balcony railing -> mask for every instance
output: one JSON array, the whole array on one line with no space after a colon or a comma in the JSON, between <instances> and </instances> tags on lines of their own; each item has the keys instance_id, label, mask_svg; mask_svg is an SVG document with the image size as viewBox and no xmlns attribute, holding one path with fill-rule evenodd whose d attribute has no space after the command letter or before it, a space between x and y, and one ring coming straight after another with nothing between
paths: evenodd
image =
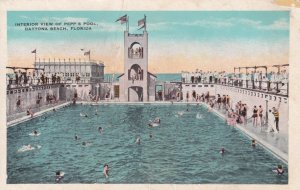
<instances>
[{"instance_id":1,"label":"balcony railing","mask_svg":"<svg viewBox=\"0 0 300 190\"><path fill-rule=\"evenodd\" d=\"M133 59L142 59L143 57L143 48L141 48L137 51L135 51L132 49L128 48L128 58Z\"/></svg>"},{"instance_id":2,"label":"balcony railing","mask_svg":"<svg viewBox=\"0 0 300 190\"><path fill-rule=\"evenodd\" d=\"M190 83L195 84L199 84L197 83L206 84L217 84L226 86L239 87L239 88L252 90L264 92L286 96L290 95L289 94L289 83L287 82L280 82L260 81L249 80L233 79L226 79L212 78L211 80L205 81L194 81ZM182 77L182 81L185 82L185 81Z\"/></svg>"}]
</instances>

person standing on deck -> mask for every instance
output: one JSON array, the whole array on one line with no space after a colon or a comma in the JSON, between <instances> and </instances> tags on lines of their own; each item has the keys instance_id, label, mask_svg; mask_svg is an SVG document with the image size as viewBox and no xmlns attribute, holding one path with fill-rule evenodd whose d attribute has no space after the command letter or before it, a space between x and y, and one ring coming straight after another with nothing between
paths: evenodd
<instances>
[{"instance_id":1,"label":"person standing on deck","mask_svg":"<svg viewBox=\"0 0 300 190\"><path fill-rule=\"evenodd\" d=\"M272 132L273 130L274 133L278 133L278 132L275 127L275 118L273 114L272 115L272 111L270 108L269 112L268 117L269 115L268 120L268 127L267 132Z\"/></svg>"},{"instance_id":2,"label":"person standing on deck","mask_svg":"<svg viewBox=\"0 0 300 190\"><path fill-rule=\"evenodd\" d=\"M258 114L259 118L258 116L260 125L262 128L263 122L263 109L261 105L260 104L258 110Z\"/></svg>"},{"instance_id":3,"label":"person standing on deck","mask_svg":"<svg viewBox=\"0 0 300 190\"><path fill-rule=\"evenodd\" d=\"M275 107L272 108L273 110L272 114L274 115L275 119L276 128L279 133L279 110L278 112L280 105L281 101L279 101L279 103L276 109Z\"/></svg>"}]
</instances>

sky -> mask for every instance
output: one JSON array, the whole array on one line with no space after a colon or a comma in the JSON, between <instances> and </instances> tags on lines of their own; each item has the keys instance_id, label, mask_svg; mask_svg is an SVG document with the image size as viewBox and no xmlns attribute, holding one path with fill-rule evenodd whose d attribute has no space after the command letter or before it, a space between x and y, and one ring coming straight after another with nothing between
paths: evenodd
<instances>
[{"instance_id":1,"label":"sky","mask_svg":"<svg viewBox=\"0 0 300 190\"><path fill-rule=\"evenodd\" d=\"M106 73L122 73L124 56L124 36L125 24L122 25L115 20L125 14L129 15L129 33L142 33L144 30L138 30L137 22L146 15L146 21L148 36L148 59L149 71L155 73L177 73L183 71L207 70L220 71L233 71L234 67L284 64L288 64L289 44L289 11L283 11L125 11L9 11L7 15L8 57L8 65L33 67L34 55L30 52L37 49L37 59L75 59L88 60L80 49L91 50L91 59L104 61ZM97 24L90 30L46 31L25 31L23 27L17 27L15 23L45 23L47 22L93 22Z\"/></svg>"}]
</instances>

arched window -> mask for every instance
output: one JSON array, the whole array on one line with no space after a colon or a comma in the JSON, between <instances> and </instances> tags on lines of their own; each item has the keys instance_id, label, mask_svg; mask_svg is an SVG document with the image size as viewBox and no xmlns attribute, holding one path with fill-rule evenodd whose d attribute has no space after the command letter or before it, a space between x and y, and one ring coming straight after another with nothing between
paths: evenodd
<instances>
[{"instance_id":1,"label":"arched window","mask_svg":"<svg viewBox=\"0 0 300 190\"><path fill-rule=\"evenodd\" d=\"M137 64L133 64L135 65L132 65L130 69L128 71L128 80L143 80L143 71L139 65Z\"/></svg>"},{"instance_id":2,"label":"arched window","mask_svg":"<svg viewBox=\"0 0 300 190\"><path fill-rule=\"evenodd\" d=\"M128 49L128 57L134 59L139 59L143 58L143 47L137 42L133 42L135 43L132 43L130 47Z\"/></svg>"}]
</instances>

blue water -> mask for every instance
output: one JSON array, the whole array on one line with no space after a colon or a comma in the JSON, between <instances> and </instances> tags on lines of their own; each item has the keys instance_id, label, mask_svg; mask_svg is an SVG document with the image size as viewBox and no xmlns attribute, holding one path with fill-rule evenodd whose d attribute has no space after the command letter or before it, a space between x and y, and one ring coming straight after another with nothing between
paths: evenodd
<instances>
[{"instance_id":1,"label":"blue water","mask_svg":"<svg viewBox=\"0 0 300 190\"><path fill-rule=\"evenodd\" d=\"M286 184L288 180L287 166L260 146L252 149L250 140L234 128L226 125L224 121L201 106L193 105L188 106L188 112L186 105L102 105L98 106L82 105L76 105L67 107L9 128L7 134L8 140L7 183L55 183L54 179L55 171L60 170L64 172L66 176L59 183L176 183L180 184L207 183L222 184L226 183L243 184ZM271 170L279 164L282 164L287 172L282 176L277 176ZM41 145L40 149L18 153L18 149L27 144L34 146ZM150 128L147 124L158 115L161 119L161 125L155 128ZM102 172L105 162L110 166L109 178L105 179ZM28 136L33 130L37 130L42 134L37 137ZM226 152L224 156L220 155L219 151L221 147L225 147ZM141 145L135 144L137 136L141 136ZM78 116L84 111L90 116L86 118ZM101 135L98 131L99 125L105 129ZM75 134L79 135L81 139L77 141L73 139ZM92 143L88 146L82 145L83 140ZM201 119L196 118L197 112L201 115ZM98 108L98 115L93 114ZM148 134L154 135L151 139ZM182 111L182 116L177 114Z\"/></svg>"},{"instance_id":2,"label":"blue water","mask_svg":"<svg viewBox=\"0 0 300 190\"><path fill-rule=\"evenodd\" d=\"M159 81L163 81L176 82L180 82L181 80L181 74L179 73L161 73L159 74L154 74L157 76L156 80ZM108 81L112 78L113 74L105 74L104 77L105 80ZM116 77L117 77L122 74L115 74L115 79L117 82L118 80Z\"/></svg>"}]
</instances>

